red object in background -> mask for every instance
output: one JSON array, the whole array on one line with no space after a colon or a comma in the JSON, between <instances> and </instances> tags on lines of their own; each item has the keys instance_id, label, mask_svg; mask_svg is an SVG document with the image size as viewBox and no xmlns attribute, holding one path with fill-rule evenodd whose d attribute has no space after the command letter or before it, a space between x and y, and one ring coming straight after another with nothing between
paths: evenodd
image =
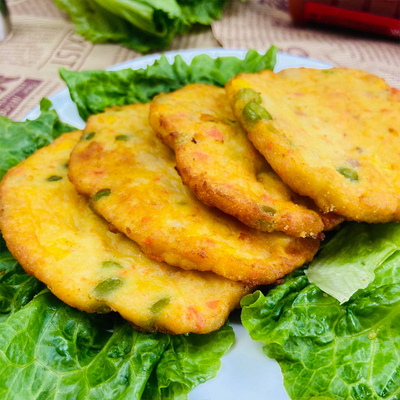
<instances>
[{"instance_id":1,"label":"red object in background","mask_svg":"<svg viewBox=\"0 0 400 400\"><path fill-rule=\"evenodd\" d=\"M338 26L376 33L378 34L400 38L400 0L295 0L289 0L289 11L295 23L313 22L317 23Z\"/></svg>"}]
</instances>

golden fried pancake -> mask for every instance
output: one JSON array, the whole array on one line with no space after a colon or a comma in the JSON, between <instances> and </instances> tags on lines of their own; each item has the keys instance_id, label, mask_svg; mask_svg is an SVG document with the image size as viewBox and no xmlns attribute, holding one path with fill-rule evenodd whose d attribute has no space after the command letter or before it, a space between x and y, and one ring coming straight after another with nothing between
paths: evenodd
<instances>
[{"instance_id":1,"label":"golden fried pancake","mask_svg":"<svg viewBox=\"0 0 400 400\"><path fill-rule=\"evenodd\" d=\"M316 212L294 203L297 196L281 180L251 143L233 116L224 89L204 84L193 84L169 94L162 94L156 97L151 104L150 115L150 124L161 140L175 151L177 167L184 183L192 190L201 201L209 206L214 206L235 217L250 227L268 232L281 231L296 237L317 236L324 228L322 220Z\"/></svg>"},{"instance_id":2,"label":"golden fried pancake","mask_svg":"<svg viewBox=\"0 0 400 400\"><path fill-rule=\"evenodd\" d=\"M222 326L231 311L248 291L243 284L231 281L209 272L186 271L150 259L141 253L137 245L120 233L110 233L107 223L91 211L85 198L77 194L73 186L68 180L66 164L72 149L81 136L81 132L71 132L63 135L51 145L42 149L7 173L0 186L0 226L9 249L25 270L47 284L53 293L68 304L88 312L106 312L112 309L143 330L150 331L156 330L174 333L206 333L217 329Z\"/></svg>"},{"instance_id":3,"label":"golden fried pancake","mask_svg":"<svg viewBox=\"0 0 400 400\"><path fill-rule=\"evenodd\" d=\"M275 74L267 70L257 74L241 74L229 82L226 88L234 113L248 134L249 138L285 183L300 194L311 197L324 212L333 211L349 219L374 223L400 220L400 92L388 86L382 79L362 71L339 68L320 70L299 68L285 70Z\"/></svg>"},{"instance_id":4,"label":"golden fried pancake","mask_svg":"<svg viewBox=\"0 0 400 400\"><path fill-rule=\"evenodd\" d=\"M148 124L149 105L138 104L129 106L112 108L102 114L93 116L89 119L81 140L73 150L69 165L69 177L79 192L91 197L91 203L95 210L116 228L138 243L144 253L151 257L185 269L194 269L213 272L233 280L243 281L251 285L270 283L311 259L317 250L319 240L294 238L281 233L265 233L251 229L229 216L214 208L210 208L201 203L183 183L175 168L174 153L158 139Z\"/></svg>"}]
</instances>

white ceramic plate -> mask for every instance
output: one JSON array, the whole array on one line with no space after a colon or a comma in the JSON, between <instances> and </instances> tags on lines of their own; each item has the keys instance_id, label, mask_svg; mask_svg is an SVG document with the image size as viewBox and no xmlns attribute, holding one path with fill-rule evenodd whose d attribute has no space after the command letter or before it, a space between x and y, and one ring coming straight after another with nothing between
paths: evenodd
<instances>
[{"instance_id":1,"label":"white ceramic plate","mask_svg":"<svg viewBox=\"0 0 400 400\"><path fill-rule=\"evenodd\" d=\"M289 399L284 389L282 376L277 362L266 357L262 350L262 343L252 341L244 327L240 324L239 313L235 312L231 319L231 324L236 332L236 342L230 351L222 360L222 365L217 377L194 389L189 395L189 400L251 400L255 399L282 400ZM79 117L76 106L71 100L67 87L50 98L54 107L63 121L80 128L84 128L84 121ZM171 63L176 55L180 54L186 62L190 62L194 56L205 53L214 58L222 56L236 56L243 59L247 50L211 49L199 49L168 52L164 54ZM283 54L278 54L275 72L291 67L329 68L330 65L314 60ZM113 66L109 70L118 70L126 68L139 69L151 64L161 56L157 54L132 60ZM24 118L29 119L37 118L39 114L39 107L37 107Z\"/></svg>"}]
</instances>

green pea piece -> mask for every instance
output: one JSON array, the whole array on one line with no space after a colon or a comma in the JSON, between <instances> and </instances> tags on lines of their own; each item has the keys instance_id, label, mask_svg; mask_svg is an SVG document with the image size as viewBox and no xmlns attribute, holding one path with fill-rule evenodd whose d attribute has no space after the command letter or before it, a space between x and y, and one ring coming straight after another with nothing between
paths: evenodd
<instances>
[{"instance_id":1,"label":"green pea piece","mask_svg":"<svg viewBox=\"0 0 400 400\"><path fill-rule=\"evenodd\" d=\"M273 125L272 123L267 123L269 124L265 124L267 125L267 129L272 132L275 133L279 132L278 131Z\"/></svg>"},{"instance_id":2,"label":"green pea piece","mask_svg":"<svg viewBox=\"0 0 400 400\"><path fill-rule=\"evenodd\" d=\"M95 287L94 291L96 295L100 297L104 297L108 295L118 289L123 283L121 279L114 277L106 280L100 283Z\"/></svg>"},{"instance_id":3,"label":"green pea piece","mask_svg":"<svg viewBox=\"0 0 400 400\"><path fill-rule=\"evenodd\" d=\"M274 215L276 213L276 209L273 208L268 206L261 206L261 209L262 211L271 215Z\"/></svg>"},{"instance_id":4,"label":"green pea piece","mask_svg":"<svg viewBox=\"0 0 400 400\"><path fill-rule=\"evenodd\" d=\"M121 134L121 135L116 136L115 140L116 139L118 141L126 141L128 140L128 136L126 135Z\"/></svg>"},{"instance_id":5,"label":"green pea piece","mask_svg":"<svg viewBox=\"0 0 400 400\"><path fill-rule=\"evenodd\" d=\"M119 263L112 261L106 261L102 263L102 267L105 268L122 268L122 267Z\"/></svg>"},{"instance_id":6,"label":"green pea piece","mask_svg":"<svg viewBox=\"0 0 400 400\"><path fill-rule=\"evenodd\" d=\"M263 120L270 120L273 118L272 117L267 110L255 102L253 101L249 101L245 106L243 110L243 115L246 119L248 121L252 123L255 123L256 121Z\"/></svg>"},{"instance_id":7,"label":"green pea piece","mask_svg":"<svg viewBox=\"0 0 400 400\"><path fill-rule=\"evenodd\" d=\"M247 103L248 102L253 101L258 104L261 104L262 100L260 94L253 90L254 89L246 88L242 88L236 95L235 101L243 101Z\"/></svg>"},{"instance_id":8,"label":"green pea piece","mask_svg":"<svg viewBox=\"0 0 400 400\"><path fill-rule=\"evenodd\" d=\"M99 191L93 196L92 195L92 200L94 201L98 201L99 199L103 197L108 196L110 195L111 191L110 189L103 189Z\"/></svg>"},{"instance_id":9,"label":"green pea piece","mask_svg":"<svg viewBox=\"0 0 400 400\"><path fill-rule=\"evenodd\" d=\"M346 178L352 181L358 181L359 179L358 173L354 170L346 167L341 167L337 169L338 172Z\"/></svg>"},{"instance_id":10,"label":"green pea piece","mask_svg":"<svg viewBox=\"0 0 400 400\"><path fill-rule=\"evenodd\" d=\"M90 140L95 136L95 132L90 132L85 134L84 134L81 139L82 140Z\"/></svg>"},{"instance_id":11,"label":"green pea piece","mask_svg":"<svg viewBox=\"0 0 400 400\"><path fill-rule=\"evenodd\" d=\"M259 225L259 229L266 231L272 231L274 227L274 223L273 222L271 223L266 221L262 219L259 219L257 222L258 227Z\"/></svg>"},{"instance_id":12,"label":"green pea piece","mask_svg":"<svg viewBox=\"0 0 400 400\"><path fill-rule=\"evenodd\" d=\"M98 304L95 309L95 312L99 314L104 314L108 313L112 311L110 307L106 304Z\"/></svg>"},{"instance_id":13,"label":"green pea piece","mask_svg":"<svg viewBox=\"0 0 400 400\"><path fill-rule=\"evenodd\" d=\"M48 182L52 182L61 180L62 178L62 176L53 175L51 176L46 179Z\"/></svg>"},{"instance_id":14,"label":"green pea piece","mask_svg":"<svg viewBox=\"0 0 400 400\"><path fill-rule=\"evenodd\" d=\"M154 315L158 315L170 302L170 298L166 297L164 297L159 300L150 307L150 312Z\"/></svg>"},{"instance_id":15,"label":"green pea piece","mask_svg":"<svg viewBox=\"0 0 400 400\"><path fill-rule=\"evenodd\" d=\"M89 203L88 206L91 211L96 215L99 217L103 218L101 214L97 212L97 211L93 206L93 205Z\"/></svg>"}]
</instances>

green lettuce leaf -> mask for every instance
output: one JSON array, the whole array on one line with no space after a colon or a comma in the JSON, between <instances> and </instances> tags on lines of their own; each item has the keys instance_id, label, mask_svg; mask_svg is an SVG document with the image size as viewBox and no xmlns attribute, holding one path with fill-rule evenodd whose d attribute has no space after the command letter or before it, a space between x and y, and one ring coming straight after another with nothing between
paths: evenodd
<instances>
[{"instance_id":1,"label":"green lettuce leaf","mask_svg":"<svg viewBox=\"0 0 400 400\"><path fill-rule=\"evenodd\" d=\"M129 324L118 318L83 313L64 304L47 290L37 296L29 304L0 323L0 373L3 378L0 382L0 399L24 398L29 399L84 399L140 399L143 391L152 371L169 343L169 335L155 334L143 334L133 330Z\"/></svg>"},{"instance_id":2,"label":"green lettuce leaf","mask_svg":"<svg viewBox=\"0 0 400 400\"><path fill-rule=\"evenodd\" d=\"M41 114L36 120L29 120L22 122L15 122L5 117L0 116L0 181L8 169L17 164L38 149L49 144L62 133L77 129L60 121L56 112L50 109L51 104L49 100L43 99L41 103Z\"/></svg>"},{"instance_id":3,"label":"green lettuce leaf","mask_svg":"<svg viewBox=\"0 0 400 400\"><path fill-rule=\"evenodd\" d=\"M5 274L14 269L17 264L17 261L13 258L11 254L8 250L6 246L6 244L1 234L0 235L0 283L3 278Z\"/></svg>"},{"instance_id":4,"label":"green lettuce leaf","mask_svg":"<svg viewBox=\"0 0 400 400\"><path fill-rule=\"evenodd\" d=\"M222 11L225 4L230 0L218 0L214 1L206 0L178 0L184 19L190 24L198 23L204 25L210 25L213 20L220 19L222 16Z\"/></svg>"},{"instance_id":5,"label":"green lettuce leaf","mask_svg":"<svg viewBox=\"0 0 400 400\"><path fill-rule=\"evenodd\" d=\"M351 223L337 233L331 241L322 249L317 258L313 261L305 272L309 280L325 292L337 299L341 303L348 301L357 290L366 288L375 278L374 270L396 251L400 250L400 226L396 223L373 225L357 223Z\"/></svg>"},{"instance_id":6,"label":"green lettuce leaf","mask_svg":"<svg viewBox=\"0 0 400 400\"><path fill-rule=\"evenodd\" d=\"M43 289L44 285L35 278L25 273L22 268L7 249L0 232L0 322L8 316L8 315L17 311L26 305L38 293Z\"/></svg>"},{"instance_id":7,"label":"green lettuce leaf","mask_svg":"<svg viewBox=\"0 0 400 400\"><path fill-rule=\"evenodd\" d=\"M222 9L226 3L226 0L211 1L207 0L202 0L198 2L189 0L178 1L173 0L54 0L57 6L68 14L74 23L76 32L94 43L103 43L107 42L118 43L143 53L155 50L166 49L176 34L187 32L193 24L209 25L213 19L221 17Z\"/></svg>"},{"instance_id":8,"label":"green lettuce leaf","mask_svg":"<svg viewBox=\"0 0 400 400\"><path fill-rule=\"evenodd\" d=\"M284 378L284 385L291 399L296 400L319 400L326 399L351 400L400 399L400 252L396 251L375 270L375 279L367 288L357 291L347 303L341 305L337 300L325 293L314 284L309 283L308 278L301 269L285 278L285 282L264 295L259 291L242 299L242 322L254 340L265 342L264 351L268 357L275 358L280 365Z\"/></svg>"},{"instance_id":9,"label":"green lettuce leaf","mask_svg":"<svg viewBox=\"0 0 400 400\"><path fill-rule=\"evenodd\" d=\"M215 377L220 367L220 359L229 349L234 342L235 335L232 328L227 324L218 331L210 333L206 335L198 335L194 334L171 336L171 342L157 366L147 384L142 400L183 400L187 398L186 394L192 389L202 383Z\"/></svg>"},{"instance_id":10,"label":"green lettuce leaf","mask_svg":"<svg viewBox=\"0 0 400 400\"><path fill-rule=\"evenodd\" d=\"M175 26L174 19L182 19L183 16L180 8L175 0L93 0L98 4L110 12L119 16L144 32L160 37L164 37L168 35L171 30L175 31Z\"/></svg>"},{"instance_id":11,"label":"green lettuce leaf","mask_svg":"<svg viewBox=\"0 0 400 400\"><path fill-rule=\"evenodd\" d=\"M91 115L103 112L105 108L116 105L120 106L140 102L148 102L156 95L162 92L167 93L177 89L190 83L202 83L223 86L231 78L241 72L257 72L263 69L273 69L276 62L277 48L272 46L266 54L260 54L253 50L248 51L244 60L234 57L222 57L214 59L207 55L201 55L194 57L190 65L186 64L180 55L176 56L173 64L170 64L164 55L152 65L144 69L135 70L127 69L116 71L89 71L77 72L60 69L61 78L67 83L72 99L77 105L80 116L85 120Z\"/></svg>"},{"instance_id":12,"label":"green lettuce leaf","mask_svg":"<svg viewBox=\"0 0 400 400\"><path fill-rule=\"evenodd\" d=\"M141 31L125 20L99 6L94 0L82 0L78 1L70 0L54 0L58 7L63 11L67 12L74 24L76 32L83 36L86 39L94 43L104 43L108 42L115 43L119 43L125 46L143 53L147 53L151 50L162 49L169 45L173 37L160 38Z\"/></svg>"}]
</instances>

